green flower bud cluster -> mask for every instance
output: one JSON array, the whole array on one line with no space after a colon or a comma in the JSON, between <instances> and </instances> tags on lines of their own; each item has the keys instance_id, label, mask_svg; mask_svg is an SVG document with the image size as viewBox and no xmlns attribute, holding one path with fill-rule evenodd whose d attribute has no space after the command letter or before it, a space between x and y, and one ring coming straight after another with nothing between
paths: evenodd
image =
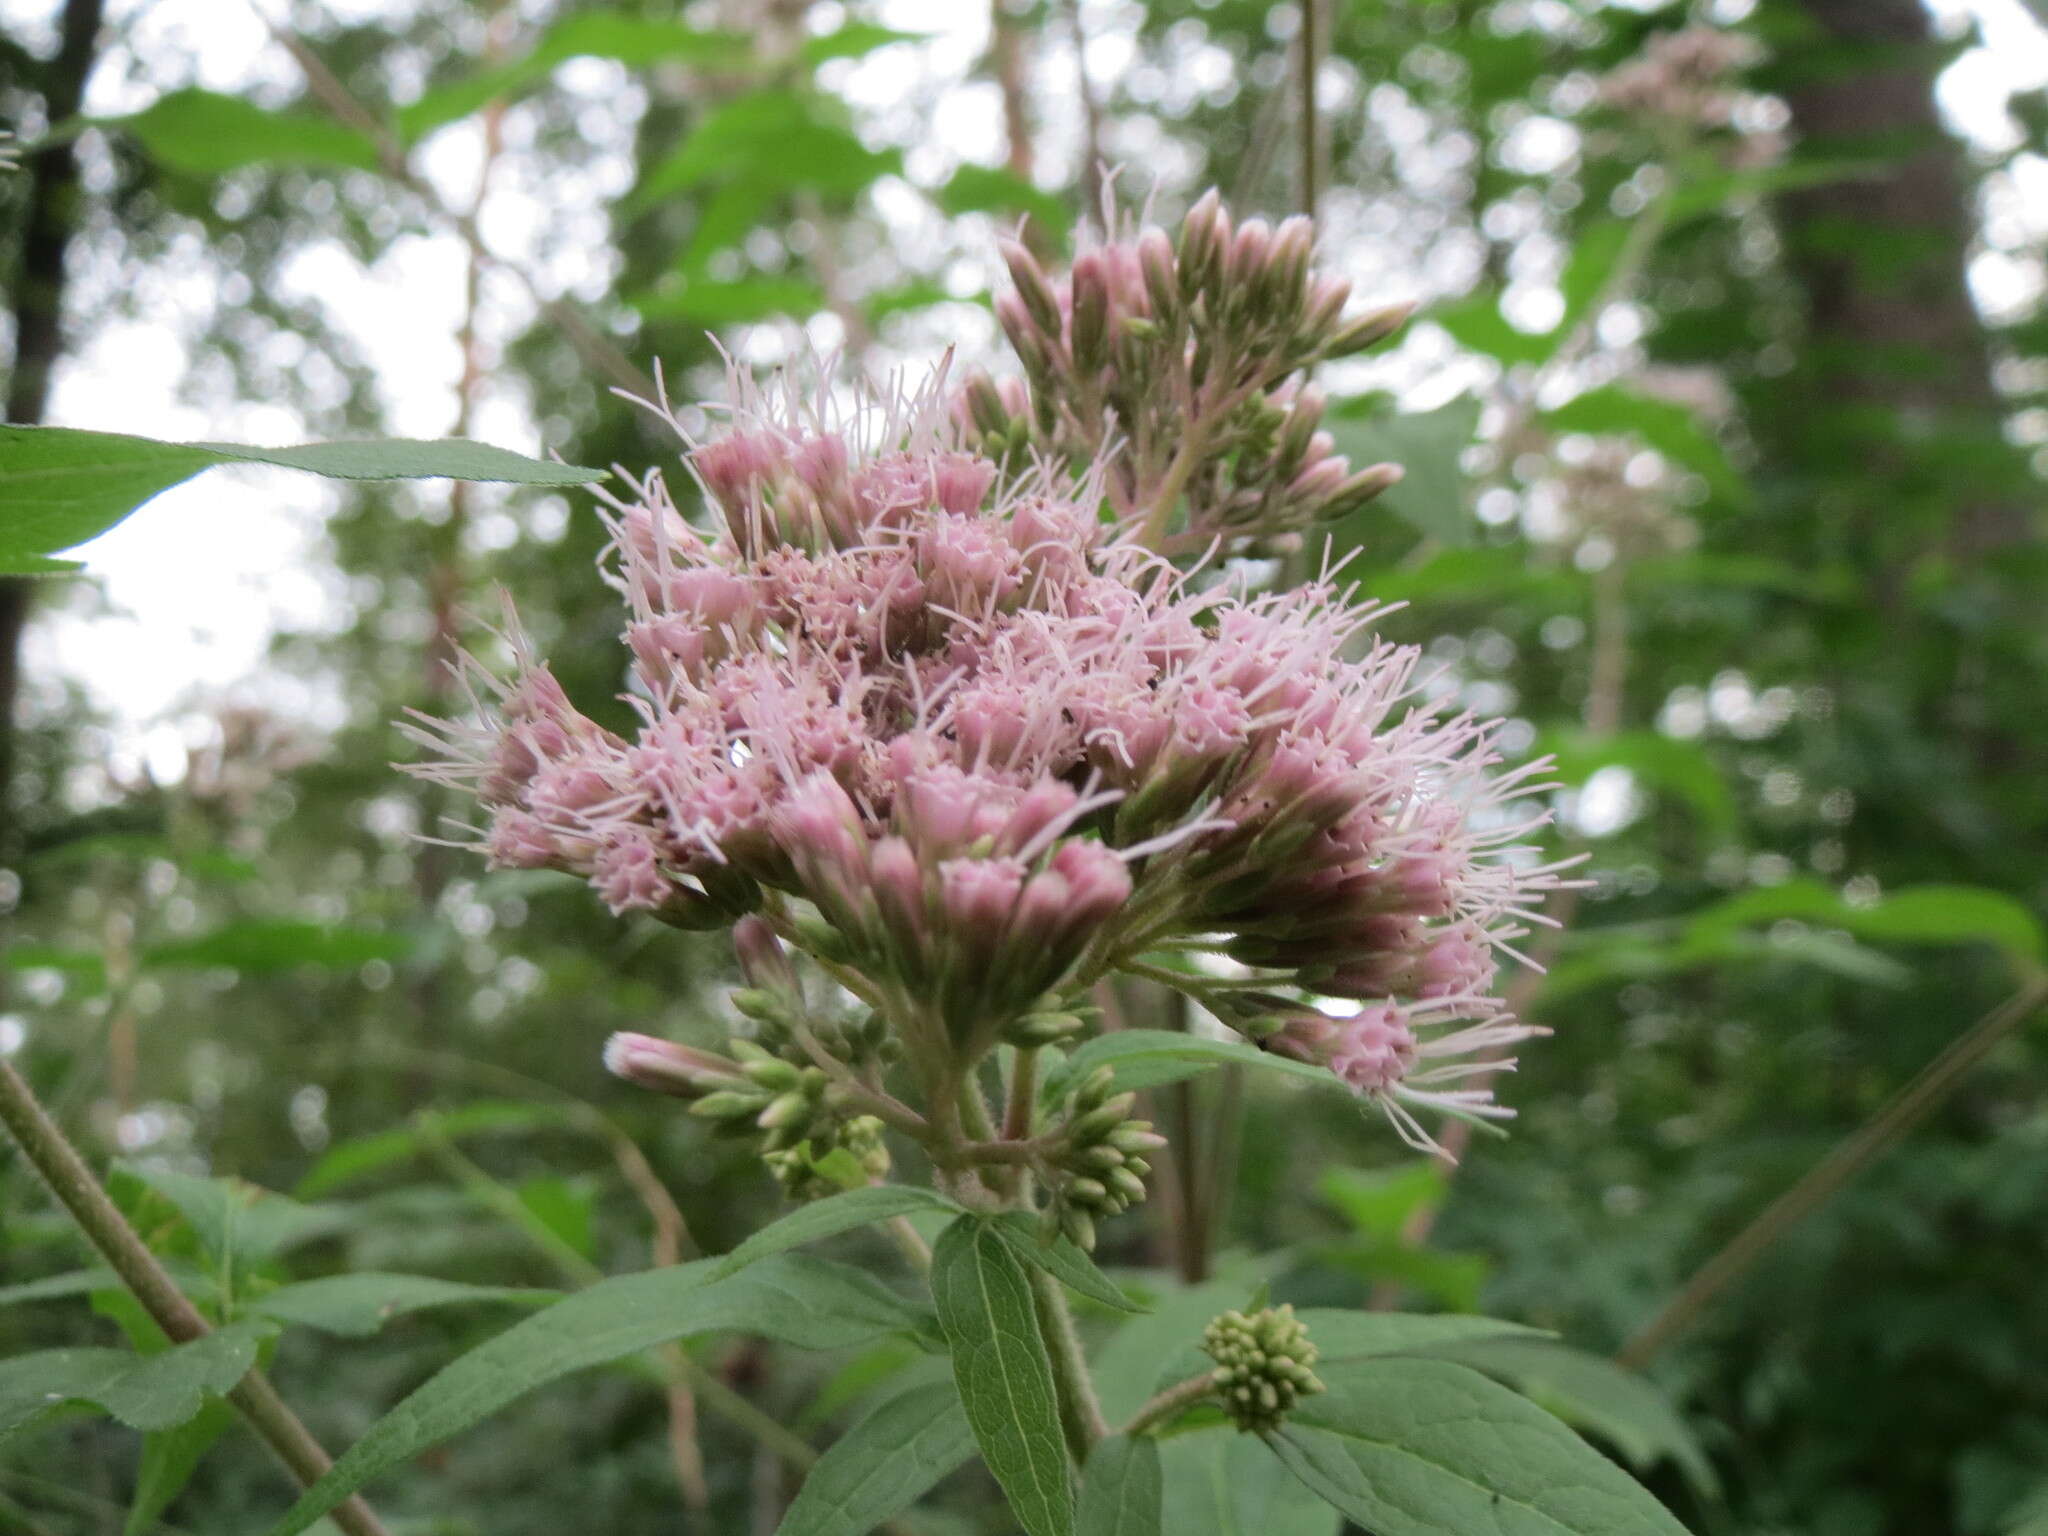
<instances>
[{"instance_id":1,"label":"green flower bud cluster","mask_svg":"<svg viewBox=\"0 0 2048 1536\"><path fill-rule=\"evenodd\" d=\"M891 1163L878 1121L851 1109L844 1089L812 1062L791 1059L801 1048L785 1040L779 1053L758 1040L735 1037L726 1043L740 1074L736 1080L694 1101L688 1113L714 1122L725 1135L759 1136L762 1157L792 1199L812 1199L847 1186L825 1169L848 1171L847 1159L833 1156L842 1150L867 1178L885 1177Z\"/></svg>"},{"instance_id":2,"label":"green flower bud cluster","mask_svg":"<svg viewBox=\"0 0 2048 1536\"><path fill-rule=\"evenodd\" d=\"M1005 1043L1023 1050L1065 1044L1075 1039L1099 1016L1100 1010L1091 1006L1066 1004L1056 993L1046 993L1031 1011L1020 1015L1004 1026L1001 1037Z\"/></svg>"},{"instance_id":3,"label":"green flower bud cluster","mask_svg":"<svg viewBox=\"0 0 2048 1536\"><path fill-rule=\"evenodd\" d=\"M1319 1353L1290 1304L1247 1313L1230 1311L1213 1320L1204 1331L1203 1350L1218 1362L1212 1376L1222 1408L1241 1432L1267 1433L1279 1427L1300 1398L1324 1392L1325 1386L1312 1370Z\"/></svg>"},{"instance_id":4,"label":"green flower bud cluster","mask_svg":"<svg viewBox=\"0 0 2048 1536\"><path fill-rule=\"evenodd\" d=\"M1144 1179L1151 1169L1146 1155L1166 1145L1165 1139L1152 1131L1150 1122L1129 1118L1136 1099L1132 1093L1112 1094L1115 1074L1107 1066L1098 1069L1074 1088L1066 1106L1067 1117L1058 1148L1047 1159L1046 1180L1052 1196L1051 1216L1061 1232L1085 1251L1094 1249L1097 1220L1119 1213L1146 1198Z\"/></svg>"}]
</instances>

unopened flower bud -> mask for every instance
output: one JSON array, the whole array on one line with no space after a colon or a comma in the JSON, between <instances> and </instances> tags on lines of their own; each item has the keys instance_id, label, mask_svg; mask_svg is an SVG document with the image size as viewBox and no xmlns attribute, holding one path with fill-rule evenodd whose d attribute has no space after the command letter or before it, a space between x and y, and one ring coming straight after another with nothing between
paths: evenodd
<instances>
[{"instance_id":1,"label":"unopened flower bud","mask_svg":"<svg viewBox=\"0 0 2048 1536\"><path fill-rule=\"evenodd\" d=\"M608 1038L602 1058L607 1071L636 1085L677 1097L695 1098L737 1081L738 1073L733 1060L657 1037L621 1031Z\"/></svg>"},{"instance_id":2,"label":"unopened flower bud","mask_svg":"<svg viewBox=\"0 0 2048 1536\"><path fill-rule=\"evenodd\" d=\"M1215 1319L1204 1332L1202 1348L1218 1363L1213 1378L1222 1407L1241 1432L1269 1433L1279 1427L1300 1398L1327 1390L1312 1369L1319 1354L1290 1304L1247 1314L1232 1310Z\"/></svg>"}]
</instances>

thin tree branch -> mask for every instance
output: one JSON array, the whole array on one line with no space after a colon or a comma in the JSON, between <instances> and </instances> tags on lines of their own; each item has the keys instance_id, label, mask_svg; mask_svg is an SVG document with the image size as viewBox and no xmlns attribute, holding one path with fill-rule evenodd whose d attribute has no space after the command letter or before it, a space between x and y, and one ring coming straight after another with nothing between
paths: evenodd
<instances>
[{"instance_id":1,"label":"thin tree branch","mask_svg":"<svg viewBox=\"0 0 2048 1536\"><path fill-rule=\"evenodd\" d=\"M133 1296L175 1345L208 1336L212 1329L115 1206L75 1148L41 1106L24 1078L8 1063L0 1059L0 1117L46 1185ZM277 1393L261 1370L252 1369L226 1397L300 1486L309 1488L331 1469L332 1459ZM384 1527L360 1496L352 1496L334 1509L332 1519L350 1536L389 1536Z\"/></svg>"},{"instance_id":2,"label":"thin tree branch","mask_svg":"<svg viewBox=\"0 0 2048 1536\"><path fill-rule=\"evenodd\" d=\"M1870 1120L1769 1205L1719 1251L1617 1352L1617 1363L1637 1370L1643 1366L1801 1221L1821 1207L1847 1183L1891 1149L1948 1096L1993 1047L2048 1000L2048 974L2037 975L1954 1040Z\"/></svg>"}]
</instances>

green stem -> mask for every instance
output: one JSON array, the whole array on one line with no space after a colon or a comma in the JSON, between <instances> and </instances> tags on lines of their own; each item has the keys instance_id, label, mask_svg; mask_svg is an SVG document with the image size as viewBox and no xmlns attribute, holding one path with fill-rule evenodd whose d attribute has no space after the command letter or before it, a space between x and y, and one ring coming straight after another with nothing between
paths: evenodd
<instances>
[{"instance_id":1,"label":"green stem","mask_svg":"<svg viewBox=\"0 0 2048 1536\"><path fill-rule=\"evenodd\" d=\"M1117 1433L1127 1437L1138 1435L1169 1421L1183 1411L1213 1394L1215 1387L1213 1373L1203 1372L1161 1391L1140 1408L1136 1414Z\"/></svg>"},{"instance_id":2,"label":"green stem","mask_svg":"<svg viewBox=\"0 0 2048 1536\"><path fill-rule=\"evenodd\" d=\"M1053 1371L1062 1427L1069 1451L1077 1466L1084 1465L1093 1446L1110 1432L1099 1403L1067 1301L1058 1281L1034 1267L1029 1275L1037 1311Z\"/></svg>"},{"instance_id":3,"label":"green stem","mask_svg":"<svg viewBox=\"0 0 2048 1536\"><path fill-rule=\"evenodd\" d=\"M1038 1077L1039 1050L1035 1048L1021 1048L1016 1051L1009 1084L1003 1132L1005 1140L1020 1142L1029 1138L1035 1117Z\"/></svg>"},{"instance_id":4,"label":"green stem","mask_svg":"<svg viewBox=\"0 0 2048 1536\"><path fill-rule=\"evenodd\" d=\"M113 1203L71 1143L33 1095L29 1085L11 1065L0 1060L0 1116L45 1184L132 1294L173 1343L190 1342L211 1332L205 1319L179 1289ZM260 1372L252 1369L226 1397L301 1487L311 1487L332 1468L331 1458ZM332 1520L351 1536L389 1536L384 1527L361 1497L351 1497L333 1510Z\"/></svg>"},{"instance_id":5,"label":"green stem","mask_svg":"<svg viewBox=\"0 0 2048 1536\"><path fill-rule=\"evenodd\" d=\"M1158 551L1165 539L1174 509L1189 479L1204 457L1210 430L1210 422L1206 415L1198 413L1190 423L1179 450L1155 492L1137 541L1146 548Z\"/></svg>"}]
</instances>

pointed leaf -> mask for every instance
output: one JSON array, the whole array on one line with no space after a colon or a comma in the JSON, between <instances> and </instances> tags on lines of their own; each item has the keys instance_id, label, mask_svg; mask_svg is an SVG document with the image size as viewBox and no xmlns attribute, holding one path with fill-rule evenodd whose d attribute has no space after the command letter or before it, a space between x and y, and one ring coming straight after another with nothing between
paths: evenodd
<instances>
[{"instance_id":1,"label":"pointed leaf","mask_svg":"<svg viewBox=\"0 0 2048 1536\"><path fill-rule=\"evenodd\" d=\"M1050 1359L1040 1327L1027 1271L1006 1242L984 1222L964 1215L943 1231L935 1248L931 1283L941 1325L952 1350L956 1384L985 1461L1009 1497L1013 1512L1031 1536L1072 1536L1073 1504Z\"/></svg>"},{"instance_id":2,"label":"pointed leaf","mask_svg":"<svg viewBox=\"0 0 2048 1536\"><path fill-rule=\"evenodd\" d=\"M549 1307L457 1359L379 1420L275 1526L271 1536L295 1536L371 1479L468 1427L536 1388L575 1371L618 1359L672 1339L719 1331L751 1332L816 1349L848 1347L894 1332L923 1333L930 1324L917 1311L859 1271L798 1255L780 1255L720 1280L715 1259L607 1279Z\"/></svg>"},{"instance_id":3,"label":"pointed leaf","mask_svg":"<svg viewBox=\"0 0 2048 1536\"><path fill-rule=\"evenodd\" d=\"M1041 1219L1024 1212L1005 1212L993 1218L990 1225L1022 1260L1056 1278L1076 1292L1114 1310L1137 1314L1150 1310L1127 1295L1097 1267L1091 1258L1070 1240L1060 1234L1047 1235Z\"/></svg>"},{"instance_id":4,"label":"pointed leaf","mask_svg":"<svg viewBox=\"0 0 2048 1536\"><path fill-rule=\"evenodd\" d=\"M1150 1437L1113 1436L1097 1444L1089 1455L1080 1492L1075 1530L1077 1536L1163 1536L1162 1473L1158 1442Z\"/></svg>"},{"instance_id":5,"label":"pointed leaf","mask_svg":"<svg viewBox=\"0 0 2048 1536\"><path fill-rule=\"evenodd\" d=\"M484 1302L544 1305L560 1300L560 1293L547 1290L465 1284L431 1277L388 1273L354 1272L288 1285L254 1301L251 1310L282 1323L306 1326L340 1336L365 1338L379 1331L387 1321L419 1311L451 1305Z\"/></svg>"},{"instance_id":6,"label":"pointed leaf","mask_svg":"<svg viewBox=\"0 0 2048 1536\"><path fill-rule=\"evenodd\" d=\"M1256 1436L1208 1433L1173 1436L1160 1444L1163 1481L1163 1527L1174 1536L1337 1536L1340 1519L1336 1511L1291 1475Z\"/></svg>"},{"instance_id":7,"label":"pointed leaf","mask_svg":"<svg viewBox=\"0 0 2048 1536\"><path fill-rule=\"evenodd\" d=\"M957 1390L950 1380L917 1384L883 1401L839 1439L812 1468L778 1528L777 1536L864 1536L914 1504L937 1483L972 1456L976 1444Z\"/></svg>"},{"instance_id":8,"label":"pointed leaf","mask_svg":"<svg viewBox=\"0 0 2048 1536\"><path fill-rule=\"evenodd\" d=\"M755 1233L718 1262L717 1274L724 1277L759 1259L848 1231L919 1211L958 1212L956 1203L932 1191L906 1186L880 1185L840 1193L804 1205Z\"/></svg>"},{"instance_id":9,"label":"pointed leaf","mask_svg":"<svg viewBox=\"0 0 2048 1536\"><path fill-rule=\"evenodd\" d=\"M1668 1458L1704 1498L1718 1493L1718 1480L1702 1447L1670 1399L1651 1382L1601 1355L1532 1337L1498 1337L1469 1342L1450 1356L1509 1385L1570 1424L1613 1446L1634 1470L1645 1473Z\"/></svg>"},{"instance_id":10,"label":"pointed leaf","mask_svg":"<svg viewBox=\"0 0 2048 1536\"><path fill-rule=\"evenodd\" d=\"M1622 1470L1560 1422L1521 1397L1461 1364L1417 1357L1387 1357L1320 1372L1329 1390L1303 1401L1269 1442L1282 1461L1313 1491L1378 1536L1661 1536L1683 1536L1684 1527Z\"/></svg>"},{"instance_id":11,"label":"pointed leaf","mask_svg":"<svg viewBox=\"0 0 2048 1536\"><path fill-rule=\"evenodd\" d=\"M212 178L250 165L305 165L373 171L380 167L379 147L366 135L319 112L269 109L242 98L188 87L162 95L147 108L123 118L99 119L104 126L123 128L159 164L189 175Z\"/></svg>"},{"instance_id":12,"label":"pointed leaf","mask_svg":"<svg viewBox=\"0 0 2048 1536\"><path fill-rule=\"evenodd\" d=\"M1478 399L1464 395L1434 410L1331 422L1337 448L1358 468L1389 461L1403 468L1404 479L1353 515L1355 520L1380 517L1388 510L1445 547L1456 548L1473 544L1477 526L1467 508L1462 456L1475 440L1481 409ZM1335 538L1345 548L1358 542L1356 535L1347 537L1340 526Z\"/></svg>"},{"instance_id":13,"label":"pointed leaf","mask_svg":"<svg viewBox=\"0 0 2048 1536\"><path fill-rule=\"evenodd\" d=\"M1475 1341L1514 1338L1541 1339L1543 1332L1512 1323L1474 1315L1450 1314L1409 1314L1334 1308L1306 1308L1297 1313L1325 1363L1383 1355L1432 1352Z\"/></svg>"},{"instance_id":14,"label":"pointed leaf","mask_svg":"<svg viewBox=\"0 0 2048 1536\"><path fill-rule=\"evenodd\" d=\"M1076 1050L1063 1069L1047 1076L1046 1097L1051 1097L1106 1063L1114 1068L1117 1092L1153 1087L1179 1081L1225 1064L1259 1067L1329 1088L1340 1083L1327 1069L1269 1053L1242 1041L1213 1039L1169 1030L1132 1029L1115 1031L1089 1040Z\"/></svg>"},{"instance_id":15,"label":"pointed leaf","mask_svg":"<svg viewBox=\"0 0 2048 1536\"><path fill-rule=\"evenodd\" d=\"M68 1401L94 1404L131 1428L149 1431L170 1429L198 1415L206 1400L230 1391L255 1364L258 1346L272 1326L258 1319L225 1326L201 1338L147 1355L123 1349L85 1348L32 1352L0 1362L0 1436Z\"/></svg>"},{"instance_id":16,"label":"pointed leaf","mask_svg":"<svg viewBox=\"0 0 2048 1536\"><path fill-rule=\"evenodd\" d=\"M398 440L304 445L278 449L207 443L177 444L126 435L61 428L0 425L0 573L48 567L47 555L81 544L110 528L160 492L213 465L232 462L271 464L341 479L449 478L554 485L581 484L604 477L601 471L539 461L487 445L457 440L436 443Z\"/></svg>"},{"instance_id":17,"label":"pointed leaf","mask_svg":"<svg viewBox=\"0 0 2048 1536\"><path fill-rule=\"evenodd\" d=\"M227 1403L217 1399L208 1401L194 1418L172 1429L154 1432L146 1437L136 1474L135 1490L123 1528L123 1536L144 1536L186 1485L204 1456L235 1421L236 1413Z\"/></svg>"}]
</instances>

